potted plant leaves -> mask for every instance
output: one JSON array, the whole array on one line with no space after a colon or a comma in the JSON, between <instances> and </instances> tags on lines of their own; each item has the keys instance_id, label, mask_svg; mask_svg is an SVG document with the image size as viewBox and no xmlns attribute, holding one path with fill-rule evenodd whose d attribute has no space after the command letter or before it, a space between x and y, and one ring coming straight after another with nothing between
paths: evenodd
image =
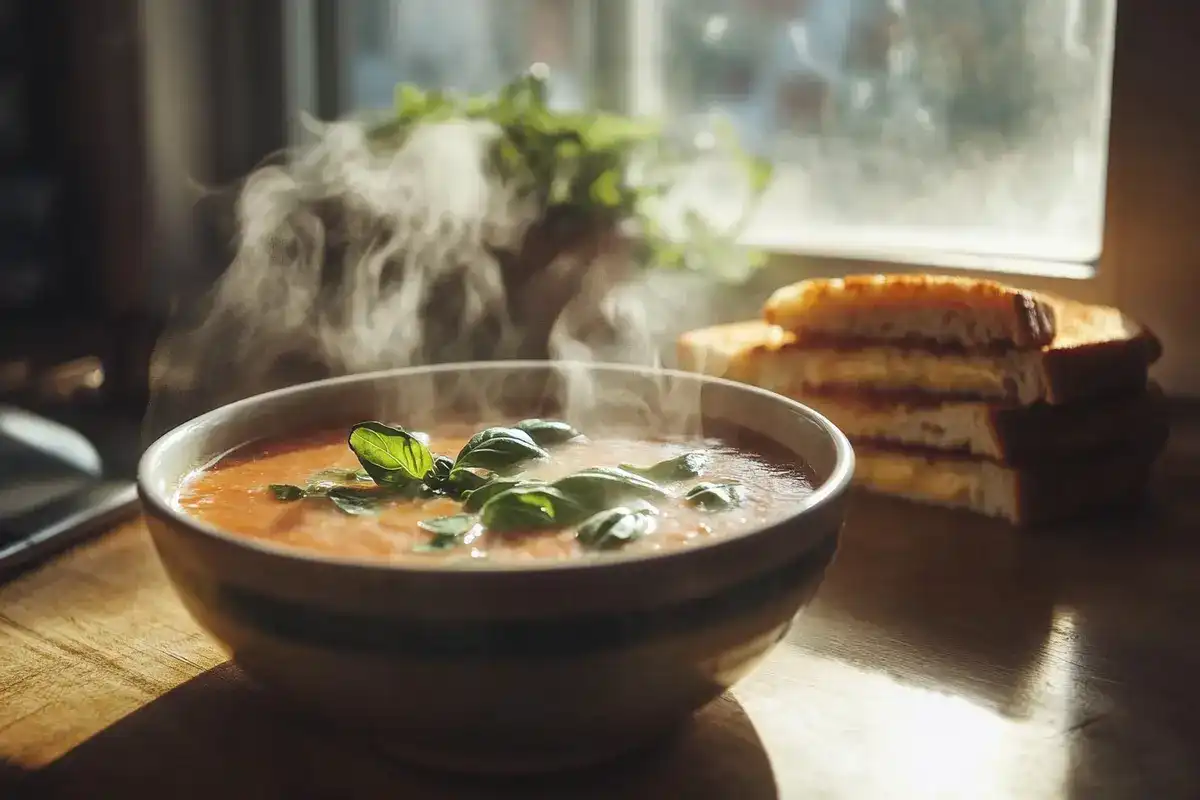
<instances>
[{"instance_id":1,"label":"potted plant leaves","mask_svg":"<svg viewBox=\"0 0 1200 800\"><path fill-rule=\"evenodd\" d=\"M405 85L397 87L395 114L374 126L369 136L378 148L401 148L417 126L469 119L494 125L497 131L489 146L488 165L494 177L512 189L514 200L532 205L534 218L518 242L490 250L501 266L509 318L522 333L514 352L505 355L545 358L550 331L570 303L588 307L597 296L636 270L649 268L702 270L719 279L731 263L757 263L757 255L737 247L736 239L753 203L748 203L733 223L720 228L692 209L674 208L680 225L669 231L661 211L674 181L697 151L693 142L670 137L659 122L596 111L561 111L548 106L545 77L531 70L489 96L467 97ZM770 164L741 150L733 133L718 123L706 137L744 178L750 201L758 199L771 177ZM604 324L599 315L580 324ZM592 299L579 304L582 293Z\"/></svg>"}]
</instances>

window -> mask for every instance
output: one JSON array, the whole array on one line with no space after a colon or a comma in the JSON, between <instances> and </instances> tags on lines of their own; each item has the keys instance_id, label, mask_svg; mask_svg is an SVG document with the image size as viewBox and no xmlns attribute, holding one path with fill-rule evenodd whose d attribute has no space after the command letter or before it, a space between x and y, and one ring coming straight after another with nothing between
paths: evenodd
<instances>
[{"instance_id":1,"label":"window","mask_svg":"<svg viewBox=\"0 0 1200 800\"><path fill-rule=\"evenodd\" d=\"M666 0L659 5L657 57L664 91L642 93L658 102L637 110L683 116L718 110L732 116L746 141L773 156L780 170L750 238L779 246L838 253L867 247L879 250L925 249L1090 262L1100 254L1113 8L1111 0L832 0L730 2L713 0Z\"/></svg>"},{"instance_id":2,"label":"window","mask_svg":"<svg viewBox=\"0 0 1200 800\"><path fill-rule=\"evenodd\" d=\"M1200 18L1190 4L1155 4L1092 0L276 0L287 19L284 78L289 121L301 109L325 118L391 103L391 84L402 79L485 90L534 60L551 66L557 104L590 103L620 110L664 112L682 126L700 123L714 109L731 115L754 146L779 157L778 179L747 238L778 253L761 285L808 276L895 269L976 270L1024 285L1120 306L1149 324L1164 341L1166 354L1155 373L1170 391L1200 395L1200 267L1194 221L1200 214L1200 180L1194 143L1200 136L1200 106L1181 101L1173 77L1200 71ZM238 126L218 107L209 114L225 132ZM164 137L160 149L178 149L177 137Z\"/></svg>"},{"instance_id":3,"label":"window","mask_svg":"<svg viewBox=\"0 0 1200 800\"><path fill-rule=\"evenodd\" d=\"M349 96L338 110L345 113L392 106L395 84L407 81L428 88L451 89L472 94L492 91L537 62L550 65L552 102L561 107L580 106L590 102L585 83L591 78L590 45L590 3L559 0L360 0L345 5L346 22L352 31L348 44Z\"/></svg>"},{"instance_id":4,"label":"window","mask_svg":"<svg viewBox=\"0 0 1200 800\"><path fill-rule=\"evenodd\" d=\"M663 116L676 130L703 132L716 114L732 122L746 145L776 161L776 177L746 234L749 243L775 250L850 256L936 252L1092 264L1101 248L1115 0L542 0L357 0L344 7L346 91L337 108L339 114L390 105L398 81L473 92L488 91L537 61L550 65L552 101L561 106L608 102L627 112Z\"/></svg>"}]
</instances>

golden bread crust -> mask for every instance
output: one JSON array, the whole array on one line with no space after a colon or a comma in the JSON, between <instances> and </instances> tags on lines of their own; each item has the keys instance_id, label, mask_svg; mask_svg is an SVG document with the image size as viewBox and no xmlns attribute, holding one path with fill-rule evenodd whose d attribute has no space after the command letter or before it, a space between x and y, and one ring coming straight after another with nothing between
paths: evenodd
<instances>
[{"instance_id":1,"label":"golden bread crust","mask_svg":"<svg viewBox=\"0 0 1200 800\"><path fill-rule=\"evenodd\" d=\"M930 340L970 347L991 347L1002 345L1024 349L1048 345L1056 336L1056 322L1053 305L1037 294L989 280L953 276L902 274L855 275L836 279L810 279L777 289L763 307L763 320L806 336L912 341Z\"/></svg>"}]
</instances>

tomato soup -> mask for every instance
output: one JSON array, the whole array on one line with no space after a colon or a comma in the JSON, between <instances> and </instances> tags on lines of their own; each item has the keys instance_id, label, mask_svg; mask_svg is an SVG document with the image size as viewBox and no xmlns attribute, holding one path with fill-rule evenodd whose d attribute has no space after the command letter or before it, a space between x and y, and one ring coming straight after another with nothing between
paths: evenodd
<instances>
[{"instance_id":1,"label":"tomato soup","mask_svg":"<svg viewBox=\"0 0 1200 800\"><path fill-rule=\"evenodd\" d=\"M490 427L443 426L427 435L380 423L363 423L351 429L245 445L194 474L180 490L176 502L187 514L232 534L315 554L398 563L487 561L505 563L604 557L615 552L645 553L686 547L756 528L786 515L812 489L811 475L801 466L767 458L718 439L652 439L579 432L558 421L530 420Z\"/></svg>"}]
</instances>

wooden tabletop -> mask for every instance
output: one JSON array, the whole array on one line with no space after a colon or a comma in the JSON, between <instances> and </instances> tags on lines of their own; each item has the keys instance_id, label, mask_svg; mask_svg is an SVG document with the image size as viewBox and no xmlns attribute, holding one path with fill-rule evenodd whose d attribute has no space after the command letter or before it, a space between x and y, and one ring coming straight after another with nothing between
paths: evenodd
<instances>
[{"instance_id":1,"label":"wooden tabletop","mask_svg":"<svg viewBox=\"0 0 1200 800\"><path fill-rule=\"evenodd\" d=\"M0 588L0 797L13 797L20 786L36 797L121 798L427 797L814 798L1022 798L1200 798L1200 637L1193 616L1200 608L1200 425L1194 415L1178 422L1147 510L1137 518L1032 534L966 516L871 498L856 499L840 553L815 602L766 665L732 692L702 712L684 736L649 753L585 773L526 781L466 779L423 772L392 761L364 742L336 738L263 698L188 617L168 587L141 522L132 522Z\"/></svg>"}]
</instances>

